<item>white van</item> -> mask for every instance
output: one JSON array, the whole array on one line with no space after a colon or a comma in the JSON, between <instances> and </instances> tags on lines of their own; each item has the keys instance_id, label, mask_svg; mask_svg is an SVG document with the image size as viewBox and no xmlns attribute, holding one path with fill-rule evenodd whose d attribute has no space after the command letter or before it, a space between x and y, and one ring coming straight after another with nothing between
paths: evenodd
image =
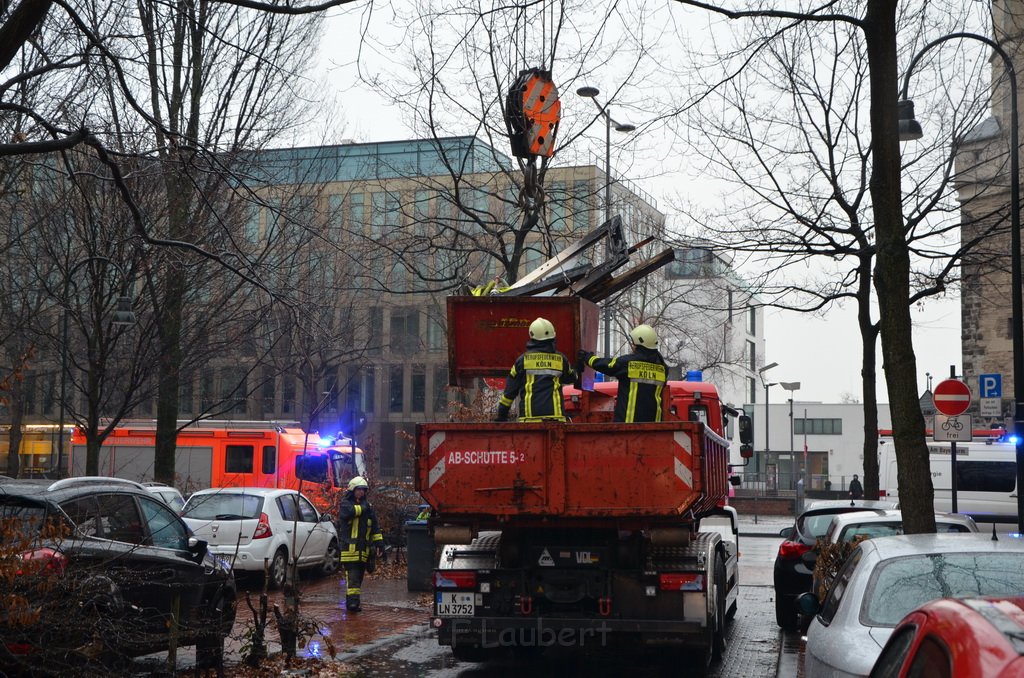
<instances>
[{"instance_id":1,"label":"white van","mask_svg":"<svg viewBox=\"0 0 1024 678\"><path fill-rule=\"evenodd\" d=\"M1015 446L1009 443L977 441L957 444L957 512L972 514L996 514L1009 517L1016 523L1017 506ZM934 489L934 508L936 512L952 512L952 468L950 443L928 441L932 482ZM899 495L895 451L891 438L880 438L879 446L880 497L898 499Z\"/></svg>"}]
</instances>

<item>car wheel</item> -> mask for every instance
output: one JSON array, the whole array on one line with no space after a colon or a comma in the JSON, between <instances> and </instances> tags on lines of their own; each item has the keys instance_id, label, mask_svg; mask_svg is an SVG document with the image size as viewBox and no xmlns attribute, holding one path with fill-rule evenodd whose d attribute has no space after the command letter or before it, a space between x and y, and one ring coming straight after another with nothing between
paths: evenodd
<instances>
[{"instance_id":1,"label":"car wheel","mask_svg":"<svg viewBox=\"0 0 1024 678\"><path fill-rule=\"evenodd\" d=\"M276 551L270 564L267 584L269 589L279 589L283 587L286 580L288 561L286 548L282 546Z\"/></svg>"},{"instance_id":2,"label":"car wheel","mask_svg":"<svg viewBox=\"0 0 1024 678\"><path fill-rule=\"evenodd\" d=\"M796 630L798 626L798 615L793 598L780 595L777 592L775 600L775 608L777 624L783 629L789 631Z\"/></svg>"},{"instance_id":3,"label":"car wheel","mask_svg":"<svg viewBox=\"0 0 1024 678\"><path fill-rule=\"evenodd\" d=\"M330 576L337 572L340 566L339 558L340 554L339 544L336 539L332 539L329 545L326 553L324 562L321 568L321 574L324 576Z\"/></svg>"}]
</instances>

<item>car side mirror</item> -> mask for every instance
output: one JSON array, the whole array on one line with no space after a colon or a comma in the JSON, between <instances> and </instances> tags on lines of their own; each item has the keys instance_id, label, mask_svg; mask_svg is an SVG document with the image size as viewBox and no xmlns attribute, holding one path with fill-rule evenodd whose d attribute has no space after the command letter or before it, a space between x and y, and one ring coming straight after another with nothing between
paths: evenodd
<instances>
[{"instance_id":1,"label":"car side mirror","mask_svg":"<svg viewBox=\"0 0 1024 678\"><path fill-rule=\"evenodd\" d=\"M820 609L820 604L816 595L810 592L806 592L797 597L795 603L798 610L802 615L812 616L817 614Z\"/></svg>"},{"instance_id":2,"label":"car side mirror","mask_svg":"<svg viewBox=\"0 0 1024 678\"><path fill-rule=\"evenodd\" d=\"M795 528L791 526L781 529L779 535L786 539L790 539L795 533Z\"/></svg>"},{"instance_id":3,"label":"car side mirror","mask_svg":"<svg viewBox=\"0 0 1024 678\"><path fill-rule=\"evenodd\" d=\"M334 521L333 517L329 512L321 514L319 522L326 523L328 522L333 523Z\"/></svg>"},{"instance_id":4,"label":"car side mirror","mask_svg":"<svg viewBox=\"0 0 1024 678\"><path fill-rule=\"evenodd\" d=\"M187 543L189 552L193 555L195 561L201 563L205 557L208 551L208 542L200 539L194 536L190 536Z\"/></svg>"}]
</instances>

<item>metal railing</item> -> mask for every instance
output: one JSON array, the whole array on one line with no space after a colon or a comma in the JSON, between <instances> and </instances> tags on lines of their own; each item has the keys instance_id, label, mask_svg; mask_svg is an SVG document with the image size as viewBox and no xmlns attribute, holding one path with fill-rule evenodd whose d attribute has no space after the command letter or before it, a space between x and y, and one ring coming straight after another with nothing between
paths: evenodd
<instances>
[{"instance_id":1,"label":"metal railing","mask_svg":"<svg viewBox=\"0 0 1024 678\"><path fill-rule=\"evenodd\" d=\"M788 472L782 471L768 472L740 472L741 483L736 489L736 496L755 496L759 497L782 496L793 496L798 488L798 483L802 478L806 485L804 492L826 492L836 493L842 496L846 496L852 475L807 474L807 476L799 472Z\"/></svg>"}]
</instances>

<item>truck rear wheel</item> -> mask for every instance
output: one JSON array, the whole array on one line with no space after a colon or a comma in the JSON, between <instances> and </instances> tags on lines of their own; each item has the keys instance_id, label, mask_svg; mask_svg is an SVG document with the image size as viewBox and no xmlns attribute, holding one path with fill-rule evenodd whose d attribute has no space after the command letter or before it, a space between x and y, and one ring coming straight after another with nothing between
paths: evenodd
<instances>
[{"instance_id":1,"label":"truck rear wheel","mask_svg":"<svg viewBox=\"0 0 1024 678\"><path fill-rule=\"evenodd\" d=\"M713 659L720 661L727 650L726 625L726 598L727 592L726 569L721 554L718 554L715 559L715 576L716 610L714 623L715 633L713 641Z\"/></svg>"}]
</instances>

